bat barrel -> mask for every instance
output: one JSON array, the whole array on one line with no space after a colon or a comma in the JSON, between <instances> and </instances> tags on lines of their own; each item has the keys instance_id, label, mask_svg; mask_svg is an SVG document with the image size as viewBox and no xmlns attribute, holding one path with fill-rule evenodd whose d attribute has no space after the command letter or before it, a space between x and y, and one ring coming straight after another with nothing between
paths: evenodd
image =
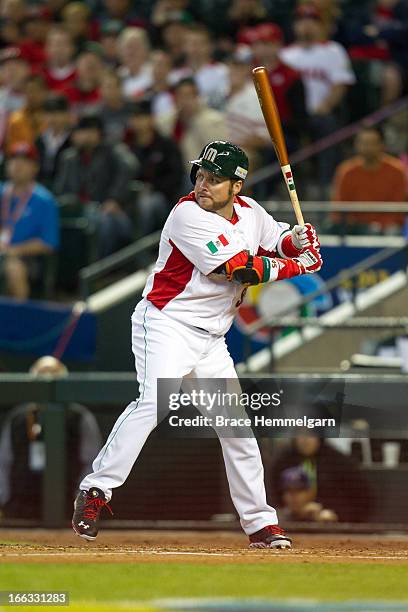
<instances>
[{"instance_id":1,"label":"bat barrel","mask_svg":"<svg viewBox=\"0 0 408 612\"><path fill-rule=\"evenodd\" d=\"M265 121L267 127L278 158L287 187L297 220L300 225L304 224L303 218L293 179L291 168L289 162L286 145L282 129L281 121L272 90L270 85L267 71L265 67L257 67L252 70L253 78L259 101Z\"/></svg>"},{"instance_id":2,"label":"bat barrel","mask_svg":"<svg viewBox=\"0 0 408 612\"><path fill-rule=\"evenodd\" d=\"M252 70L253 78L259 101L269 133L281 166L285 166L289 163L285 141L282 130L279 114L270 85L267 71L265 67L257 67Z\"/></svg>"}]
</instances>

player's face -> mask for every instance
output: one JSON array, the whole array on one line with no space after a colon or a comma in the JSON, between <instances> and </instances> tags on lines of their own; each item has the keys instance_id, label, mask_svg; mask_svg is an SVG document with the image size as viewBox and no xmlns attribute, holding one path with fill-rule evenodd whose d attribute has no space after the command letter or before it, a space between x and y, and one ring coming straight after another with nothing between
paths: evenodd
<instances>
[{"instance_id":1,"label":"player's face","mask_svg":"<svg viewBox=\"0 0 408 612\"><path fill-rule=\"evenodd\" d=\"M213 212L217 212L231 205L234 197L240 190L242 185L242 181L236 181L232 182L227 178L218 176L200 167L196 176L196 181L194 189L196 199L201 208Z\"/></svg>"}]
</instances>

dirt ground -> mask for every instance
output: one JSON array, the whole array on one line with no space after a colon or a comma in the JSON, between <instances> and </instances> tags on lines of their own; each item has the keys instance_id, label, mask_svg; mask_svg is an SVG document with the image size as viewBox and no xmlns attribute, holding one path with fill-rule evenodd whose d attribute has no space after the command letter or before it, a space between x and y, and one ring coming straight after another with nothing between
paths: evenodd
<instances>
[{"instance_id":1,"label":"dirt ground","mask_svg":"<svg viewBox=\"0 0 408 612\"><path fill-rule=\"evenodd\" d=\"M69 530L17 529L0 529L0 562L28 563L129 562L158 562L243 563L278 562L283 560L292 562L307 563L359 562L408 563L408 536L400 534L380 535L304 535L298 534L293 537L293 549L289 551L265 551L248 549L246 536L240 533L222 532L174 531L110 530L101 531L95 542L87 542L76 536Z\"/></svg>"}]
</instances>

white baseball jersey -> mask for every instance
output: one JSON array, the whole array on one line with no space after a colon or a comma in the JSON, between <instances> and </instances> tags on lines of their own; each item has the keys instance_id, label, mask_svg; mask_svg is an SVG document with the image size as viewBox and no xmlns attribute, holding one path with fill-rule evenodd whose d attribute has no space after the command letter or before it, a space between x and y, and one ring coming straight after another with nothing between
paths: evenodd
<instances>
[{"instance_id":1,"label":"white baseball jersey","mask_svg":"<svg viewBox=\"0 0 408 612\"><path fill-rule=\"evenodd\" d=\"M186 66L172 72L172 77L175 83L184 78L194 78L201 96L207 101L208 105L214 108L221 108L228 94L229 88L229 70L225 64L218 62L212 62L204 65L194 72L190 67Z\"/></svg>"},{"instance_id":2,"label":"white baseball jersey","mask_svg":"<svg viewBox=\"0 0 408 612\"><path fill-rule=\"evenodd\" d=\"M312 112L327 98L333 85L340 84L351 85L356 81L346 50L338 43L331 40L326 42L319 42L307 47L297 44L291 45L281 50L280 57L287 64L301 73L305 87L307 111Z\"/></svg>"},{"instance_id":3,"label":"white baseball jersey","mask_svg":"<svg viewBox=\"0 0 408 612\"><path fill-rule=\"evenodd\" d=\"M243 250L248 250L253 255L276 251L284 233L288 230L289 224L279 223L254 200L248 197L236 196L234 202L234 215L232 220L228 220L215 213L206 211L198 205L193 192L180 200L170 214L165 224L161 235L158 259L152 272L147 281L143 296L169 317L177 319L186 324L204 329L213 334L222 335L226 333L231 325L244 290L241 284L227 281L224 276L213 272L218 267Z\"/></svg>"}]
</instances>

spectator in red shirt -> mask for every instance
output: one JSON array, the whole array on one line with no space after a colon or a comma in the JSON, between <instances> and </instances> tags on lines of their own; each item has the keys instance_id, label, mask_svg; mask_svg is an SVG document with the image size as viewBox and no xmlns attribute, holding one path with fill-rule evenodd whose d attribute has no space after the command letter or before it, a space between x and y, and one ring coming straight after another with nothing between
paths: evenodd
<instances>
[{"instance_id":1,"label":"spectator in red shirt","mask_svg":"<svg viewBox=\"0 0 408 612\"><path fill-rule=\"evenodd\" d=\"M46 59L45 48L45 44L51 21L51 14L47 7L39 6L30 6L27 10L25 19L23 23L23 33L24 37L19 46L23 56L27 58L34 70L40 70Z\"/></svg>"},{"instance_id":2,"label":"spectator in red shirt","mask_svg":"<svg viewBox=\"0 0 408 612\"><path fill-rule=\"evenodd\" d=\"M246 36L252 50L256 64L267 67L270 82L275 98L284 130L289 150L294 149L298 146L299 133L303 130L307 116L305 104L305 95L303 82L299 72L282 61L279 56L283 43L283 33L279 26L273 23L263 23L247 30Z\"/></svg>"},{"instance_id":3,"label":"spectator in red shirt","mask_svg":"<svg viewBox=\"0 0 408 612\"><path fill-rule=\"evenodd\" d=\"M235 40L240 31L244 28L251 27L263 22L267 19L267 11L262 0L253 0L249 2L246 0L233 0L227 14L226 32Z\"/></svg>"},{"instance_id":4,"label":"spectator in red shirt","mask_svg":"<svg viewBox=\"0 0 408 612\"><path fill-rule=\"evenodd\" d=\"M75 49L72 38L68 31L60 26L55 26L48 33L46 44L46 54L47 60L44 72L45 78L48 86L50 90L63 93L72 85L76 77L75 63L74 61Z\"/></svg>"}]
</instances>

